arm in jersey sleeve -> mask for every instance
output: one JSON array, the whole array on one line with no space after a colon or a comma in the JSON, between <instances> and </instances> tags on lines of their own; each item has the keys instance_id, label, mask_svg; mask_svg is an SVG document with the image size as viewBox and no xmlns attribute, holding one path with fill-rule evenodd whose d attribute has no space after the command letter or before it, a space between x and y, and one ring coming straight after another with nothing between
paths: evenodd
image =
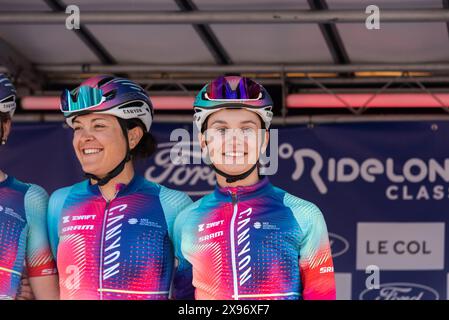
<instances>
[{"instance_id":1,"label":"arm in jersey sleeve","mask_svg":"<svg viewBox=\"0 0 449 320\"><path fill-rule=\"evenodd\" d=\"M336 292L333 263L326 224L323 216L319 208L312 203L297 198L297 199L291 208L299 225L302 232L299 251L300 252L299 263L302 286L302 297L306 300L336 300Z\"/></svg>"},{"instance_id":2,"label":"arm in jersey sleeve","mask_svg":"<svg viewBox=\"0 0 449 320\"><path fill-rule=\"evenodd\" d=\"M46 220L48 201L48 196L45 190L40 187L32 184L25 195L25 209L29 227L26 252L26 261L28 276L33 277L53 275L57 273L55 262L52 255L49 242Z\"/></svg>"},{"instance_id":3,"label":"arm in jersey sleeve","mask_svg":"<svg viewBox=\"0 0 449 320\"><path fill-rule=\"evenodd\" d=\"M65 200L71 189L71 187L65 187L67 188L58 189L51 195L48 206L47 221L48 230L49 234L49 238L51 249L54 259L57 259L57 250L59 242L59 226L60 218L62 210Z\"/></svg>"},{"instance_id":4,"label":"arm in jersey sleeve","mask_svg":"<svg viewBox=\"0 0 449 320\"><path fill-rule=\"evenodd\" d=\"M182 192L161 187L160 199L167 222L169 235L172 240L174 247L177 263L172 283L171 296L175 299L181 300L182 299L194 299L194 289L192 283L192 269L189 263L187 266L184 261L180 261L178 257L178 251L181 251L177 244L179 239L175 225L180 212L193 202L188 195Z\"/></svg>"},{"instance_id":5,"label":"arm in jersey sleeve","mask_svg":"<svg viewBox=\"0 0 449 320\"><path fill-rule=\"evenodd\" d=\"M184 256L182 252L182 228L185 223L188 213L189 209L187 208L184 215L182 211L181 213L176 219L174 225L174 244L176 260L177 264L173 283L174 291L174 298L178 300L195 300L195 289L193 285L193 271L192 266L188 260Z\"/></svg>"}]
</instances>

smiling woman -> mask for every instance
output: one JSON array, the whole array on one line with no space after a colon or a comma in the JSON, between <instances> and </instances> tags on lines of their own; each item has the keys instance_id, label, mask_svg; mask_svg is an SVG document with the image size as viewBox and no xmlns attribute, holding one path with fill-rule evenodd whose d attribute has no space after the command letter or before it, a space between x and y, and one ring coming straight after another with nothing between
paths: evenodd
<instances>
[{"instance_id":1,"label":"smiling woman","mask_svg":"<svg viewBox=\"0 0 449 320\"><path fill-rule=\"evenodd\" d=\"M73 146L77 157L88 179L80 183L57 190L50 198L48 220L51 244L60 276L61 299L168 299L172 280L174 278L173 298L192 298L191 270L184 270L173 277L175 263L172 240L173 222L179 211L192 202L186 194L149 181L134 172L133 158L150 156L155 149L155 143L150 133L153 114L153 109L150 99L141 87L126 79L109 76L97 76L87 80L73 91L64 91L61 97L61 107L68 124L74 129Z\"/></svg>"},{"instance_id":2,"label":"smiling woman","mask_svg":"<svg viewBox=\"0 0 449 320\"><path fill-rule=\"evenodd\" d=\"M319 208L312 203L292 195L272 185L267 178L260 175L258 162L260 155L265 152L269 139L269 129L272 117L272 101L269 94L262 86L248 78L232 76L218 78L208 84L198 93L194 105L196 125L201 132L198 137L203 151L209 158L216 173L217 184L214 191L183 210L176 219L174 230L176 254L182 268L188 270L193 269L193 281L196 299L219 299L223 300L256 299L335 299L336 295L333 264L326 224Z\"/></svg>"},{"instance_id":3,"label":"smiling woman","mask_svg":"<svg viewBox=\"0 0 449 320\"><path fill-rule=\"evenodd\" d=\"M77 117L73 122L74 126L73 148L82 166L84 172L88 172L102 178L106 176L111 169L117 166L122 160L122 155L126 153L126 147L125 138L122 133L120 126L116 117L107 114L99 115L93 113ZM141 137L143 130L137 130Z\"/></svg>"}]
</instances>

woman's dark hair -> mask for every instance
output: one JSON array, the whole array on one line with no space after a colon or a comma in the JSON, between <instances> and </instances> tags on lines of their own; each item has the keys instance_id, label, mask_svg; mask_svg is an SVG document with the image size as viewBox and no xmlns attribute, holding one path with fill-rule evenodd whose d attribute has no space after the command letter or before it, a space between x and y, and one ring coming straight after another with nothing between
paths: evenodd
<instances>
[{"instance_id":1,"label":"woman's dark hair","mask_svg":"<svg viewBox=\"0 0 449 320\"><path fill-rule=\"evenodd\" d=\"M3 122L9 120L11 120L11 117L9 113L7 112L0 112L0 121Z\"/></svg>"},{"instance_id":2,"label":"woman's dark hair","mask_svg":"<svg viewBox=\"0 0 449 320\"><path fill-rule=\"evenodd\" d=\"M4 140L4 136L3 125L5 123L9 120L11 120L11 117L9 113L7 112L0 112L0 143Z\"/></svg>"},{"instance_id":3,"label":"woman's dark hair","mask_svg":"<svg viewBox=\"0 0 449 320\"><path fill-rule=\"evenodd\" d=\"M139 142L130 152L133 160L138 158L143 159L149 157L156 151L157 147L157 142L151 133L147 132L143 123L140 119L130 119L125 121L127 130L130 130L136 127L140 127L143 132L143 136Z\"/></svg>"}]
</instances>

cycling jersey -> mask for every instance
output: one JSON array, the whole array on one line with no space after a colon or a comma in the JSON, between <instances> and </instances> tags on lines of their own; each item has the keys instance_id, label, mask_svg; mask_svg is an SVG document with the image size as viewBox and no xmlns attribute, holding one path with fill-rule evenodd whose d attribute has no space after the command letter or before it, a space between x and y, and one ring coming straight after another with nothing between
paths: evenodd
<instances>
[{"instance_id":1,"label":"cycling jersey","mask_svg":"<svg viewBox=\"0 0 449 320\"><path fill-rule=\"evenodd\" d=\"M106 201L97 185L93 185L87 180L66 188L59 189L51 196L49 206L49 225L50 239L60 275L60 290L62 299L152 299L156 300L169 298L170 285L172 280L174 265L174 255L172 241L173 223L178 212L192 202L187 195L151 182L136 174L128 185L117 185L117 195L112 201ZM189 294L188 287L180 288L177 294L181 298Z\"/></svg>"},{"instance_id":2,"label":"cycling jersey","mask_svg":"<svg viewBox=\"0 0 449 320\"><path fill-rule=\"evenodd\" d=\"M175 246L180 272L193 266L193 281L196 299L218 299L222 300L239 299L336 299L333 265L326 225L322 213L315 205L292 195L272 185L266 177L255 185L244 187L216 187L215 191L192 204L180 213L175 222Z\"/></svg>"},{"instance_id":3,"label":"cycling jersey","mask_svg":"<svg viewBox=\"0 0 449 320\"><path fill-rule=\"evenodd\" d=\"M46 221L46 215L48 200L48 196L45 190L36 185L23 183L13 177L9 176L4 181L0 182L0 299L14 299L20 286L21 276L25 266L29 277L47 276L56 274L56 269L49 245Z\"/></svg>"}]
</instances>

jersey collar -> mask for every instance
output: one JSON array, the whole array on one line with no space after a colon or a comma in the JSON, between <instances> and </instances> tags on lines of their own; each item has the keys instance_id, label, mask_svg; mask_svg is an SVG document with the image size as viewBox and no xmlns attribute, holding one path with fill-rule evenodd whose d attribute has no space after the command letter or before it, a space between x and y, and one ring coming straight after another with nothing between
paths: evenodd
<instances>
[{"instance_id":1,"label":"jersey collar","mask_svg":"<svg viewBox=\"0 0 449 320\"><path fill-rule=\"evenodd\" d=\"M259 181L255 184L249 186L227 187L221 187L217 184L214 192L217 197L222 199L225 198L227 199L235 195L237 198L239 200L257 197L271 190L272 186L267 177L265 177Z\"/></svg>"},{"instance_id":2,"label":"jersey collar","mask_svg":"<svg viewBox=\"0 0 449 320\"><path fill-rule=\"evenodd\" d=\"M12 182L14 178L12 176L8 175L7 175L6 179L0 182L0 187L5 187L9 186Z\"/></svg>"},{"instance_id":3,"label":"jersey collar","mask_svg":"<svg viewBox=\"0 0 449 320\"><path fill-rule=\"evenodd\" d=\"M127 194L135 192L139 187L144 179L145 178L135 172L134 176L128 184L120 184L116 185L117 192L117 196L116 197ZM100 195L101 197L101 192L97 184L91 184L89 179L85 181L88 192L96 195Z\"/></svg>"}]
</instances>

